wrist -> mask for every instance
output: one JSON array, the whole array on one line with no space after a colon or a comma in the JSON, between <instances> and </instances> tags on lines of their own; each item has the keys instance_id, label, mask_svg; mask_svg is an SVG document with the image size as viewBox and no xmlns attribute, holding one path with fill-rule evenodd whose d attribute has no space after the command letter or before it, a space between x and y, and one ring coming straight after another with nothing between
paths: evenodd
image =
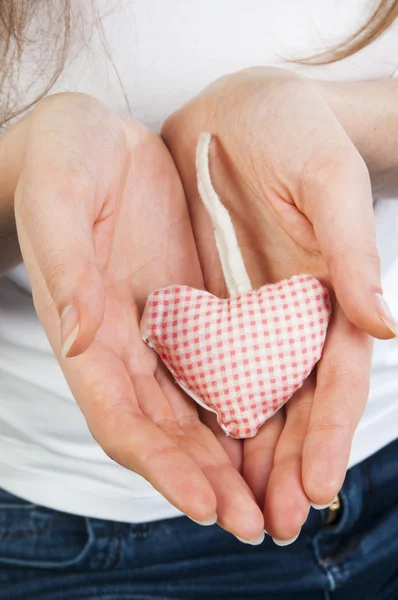
<instances>
[{"instance_id":1,"label":"wrist","mask_svg":"<svg viewBox=\"0 0 398 600\"><path fill-rule=\"evenodd\" d=\"M398 80L390 79L355 82L318 82L318 89L325 99L336 117L365 161L370 172L375 175L379 173L398 169L397 137L398 133Z\"/></svg>"}]
</instances>

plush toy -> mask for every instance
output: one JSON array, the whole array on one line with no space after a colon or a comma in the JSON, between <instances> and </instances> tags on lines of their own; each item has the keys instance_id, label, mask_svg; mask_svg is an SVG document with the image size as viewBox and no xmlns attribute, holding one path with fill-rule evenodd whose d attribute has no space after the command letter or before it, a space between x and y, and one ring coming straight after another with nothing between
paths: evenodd
<instances>
[{"instance_id":1,"label":"plush toy","mask_svg":"<svg viewBox=\"0 0 398 600\"><path fill-rule=\"evenodd\" d=\"M330 303L327 289L311 275L300 275L253 290L243 260L229 213L222 204L211 183L209 161L210 134L202 132L198 141L196 161L199 193L212 221L218 251L230 298L221 299L205 291L182 285L176 285L154 291L148 298L141 324L141 331L144 341L157 352L182 389L199 404L217 415L218 423L227 435L236 438L254 437L261 426L287 402L308 376L321 356L330 317Z\"/></svg>"}]
</instances>

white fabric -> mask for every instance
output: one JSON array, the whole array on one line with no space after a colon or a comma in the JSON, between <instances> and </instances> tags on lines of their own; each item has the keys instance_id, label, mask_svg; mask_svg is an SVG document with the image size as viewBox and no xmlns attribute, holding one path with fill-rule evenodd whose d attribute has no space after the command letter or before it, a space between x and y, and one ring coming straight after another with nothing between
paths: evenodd
<instances>
[{"instance_id":1,"label":"white fabric","mask_svg":"<svg viewBox=\"0 0 398 600\"><path fill-rule=\"evenodd\" d=\"M198 190L209 215L213 226L216 244L224 277L230 297L248 292L253 289L248 275L238 243L231 217L218 196L212 184L210 173L209 156L211 137L209 133L203 132L199 137L196 152L196 161Z\"/></svg>"},{"instance_id":2,"label":"white fabric","mask_svg":"<svg viewBox=\"0 0 398 600\"><path fill-rule=\"evenodd\" d=\"M396 26L373 44L349 59L327 66L305 67L283 63L284 58L305 56L343 39L366 20L377 0L134 0L97 0L113 62L120 76L134 116L149 126L158 129L166 117L216 77L249 66L265 64L294 68L312 78L346 80L391 77L398 69L398 39ZM32 501L74 513L123 521L148 521L179 514L141 478L110 461L93 440L66 384L35 314L25 269L21 265L0 281L0 486ZM369 402L354 439L350 461L351 466L367 457L398 436L398 342L376 341ZM98 33L87 24L85 41L78 30L70 62L54 91L75 90L95 95L121 113L127 114L125 99L115 72L106 56ZM377 200L375 208L385 294L394 314L398 319L398 202L395 197ZM33 67L42 66L32 55L22 71L30 77ZM88 8L92 3L76 3Z\"/></svg>"}]
</instances>

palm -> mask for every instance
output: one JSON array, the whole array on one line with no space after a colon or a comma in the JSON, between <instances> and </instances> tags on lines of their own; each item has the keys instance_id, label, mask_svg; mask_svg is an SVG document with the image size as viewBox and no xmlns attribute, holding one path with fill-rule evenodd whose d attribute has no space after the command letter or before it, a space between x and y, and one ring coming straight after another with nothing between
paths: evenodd
<instances>
[{"instance_id":1,"label":"palm","mask_svg":"<svg viewBox=\"0 0 398 600\"><path fill-rule=\"evenodd\" d=\"M171 157L159 137L134 123L101 113L101 117L119 121L113 128L116 143L109 143L109 132L96 129L88 149L99 148L94 161L87 151L82 160L88 156L86 171L94 168L95 190L85 189L89 207L96 261L104 296L99 299L98 286L90 293L90 273L82 283L86 288L87 318L103 309L101 321L94 338L85 352L72 359L61 358L58 312L52 299L57 290L50 295L48 284L56 288L58 271L54 268L54 278L46 281L36 259L34 244L20 221L19 234L22 251L32 284L36 308L68 382L93 435L107 454L124 466L142 475L179 509L197 520L205 520L217 511L219 524L247 540L256 537L263 528L263 519L244 481L232 466L226 454L209 429L200 422L195 406L173 381L155 353L144 344L141 338L139 324L147 296L153 290L178 282L203 288L203 282L182 187ZM243 511L246 516L245 522L240 518ZM72 108L73 123L77 116ZM108 110L100 105L99 111Z\"/></svg>"}]
</instances>

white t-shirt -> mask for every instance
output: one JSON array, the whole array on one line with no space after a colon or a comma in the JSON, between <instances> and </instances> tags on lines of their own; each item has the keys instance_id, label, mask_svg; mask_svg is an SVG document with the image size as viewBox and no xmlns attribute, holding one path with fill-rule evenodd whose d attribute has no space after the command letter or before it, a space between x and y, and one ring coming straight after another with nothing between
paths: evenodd
<instances>
[{"instance_id":1,"label":"white t-shirt","mask_svg":"<svg viewBox=\"0 0 398 600\"><path fill-rule=\"evenodd\" d=\"M376 1L345 0L102 0L97 2L103 14L103 26L112 58L132 108L133 116L148 126L158 130L166 117L214 79L223 74L253 65L274 65L297 69L313 78L351 80L392 77L398 68L398 37L393 30L356 55L338 63L320 67L290 65L282 59L306 56L342 40L365 22ZM0 486L31 501L76 514L132 522L146 521L175 516L180 514L142 478L112 462L94 441L66 383L35 313L26 272L21 264L0 281ZM355 436L350 461L351 466L367 457L398 436L398 342L391 340L375 344L369 403ZM86 92L102 100L118 112L127 114L125 99L115 71L107 57L97 32L86 25L86 45L75 42L71 50L71 60L53 91L69 90ZM377 199L375 209L385 297L398 320L398 198Z\"/></svg>"}]
</instances>

